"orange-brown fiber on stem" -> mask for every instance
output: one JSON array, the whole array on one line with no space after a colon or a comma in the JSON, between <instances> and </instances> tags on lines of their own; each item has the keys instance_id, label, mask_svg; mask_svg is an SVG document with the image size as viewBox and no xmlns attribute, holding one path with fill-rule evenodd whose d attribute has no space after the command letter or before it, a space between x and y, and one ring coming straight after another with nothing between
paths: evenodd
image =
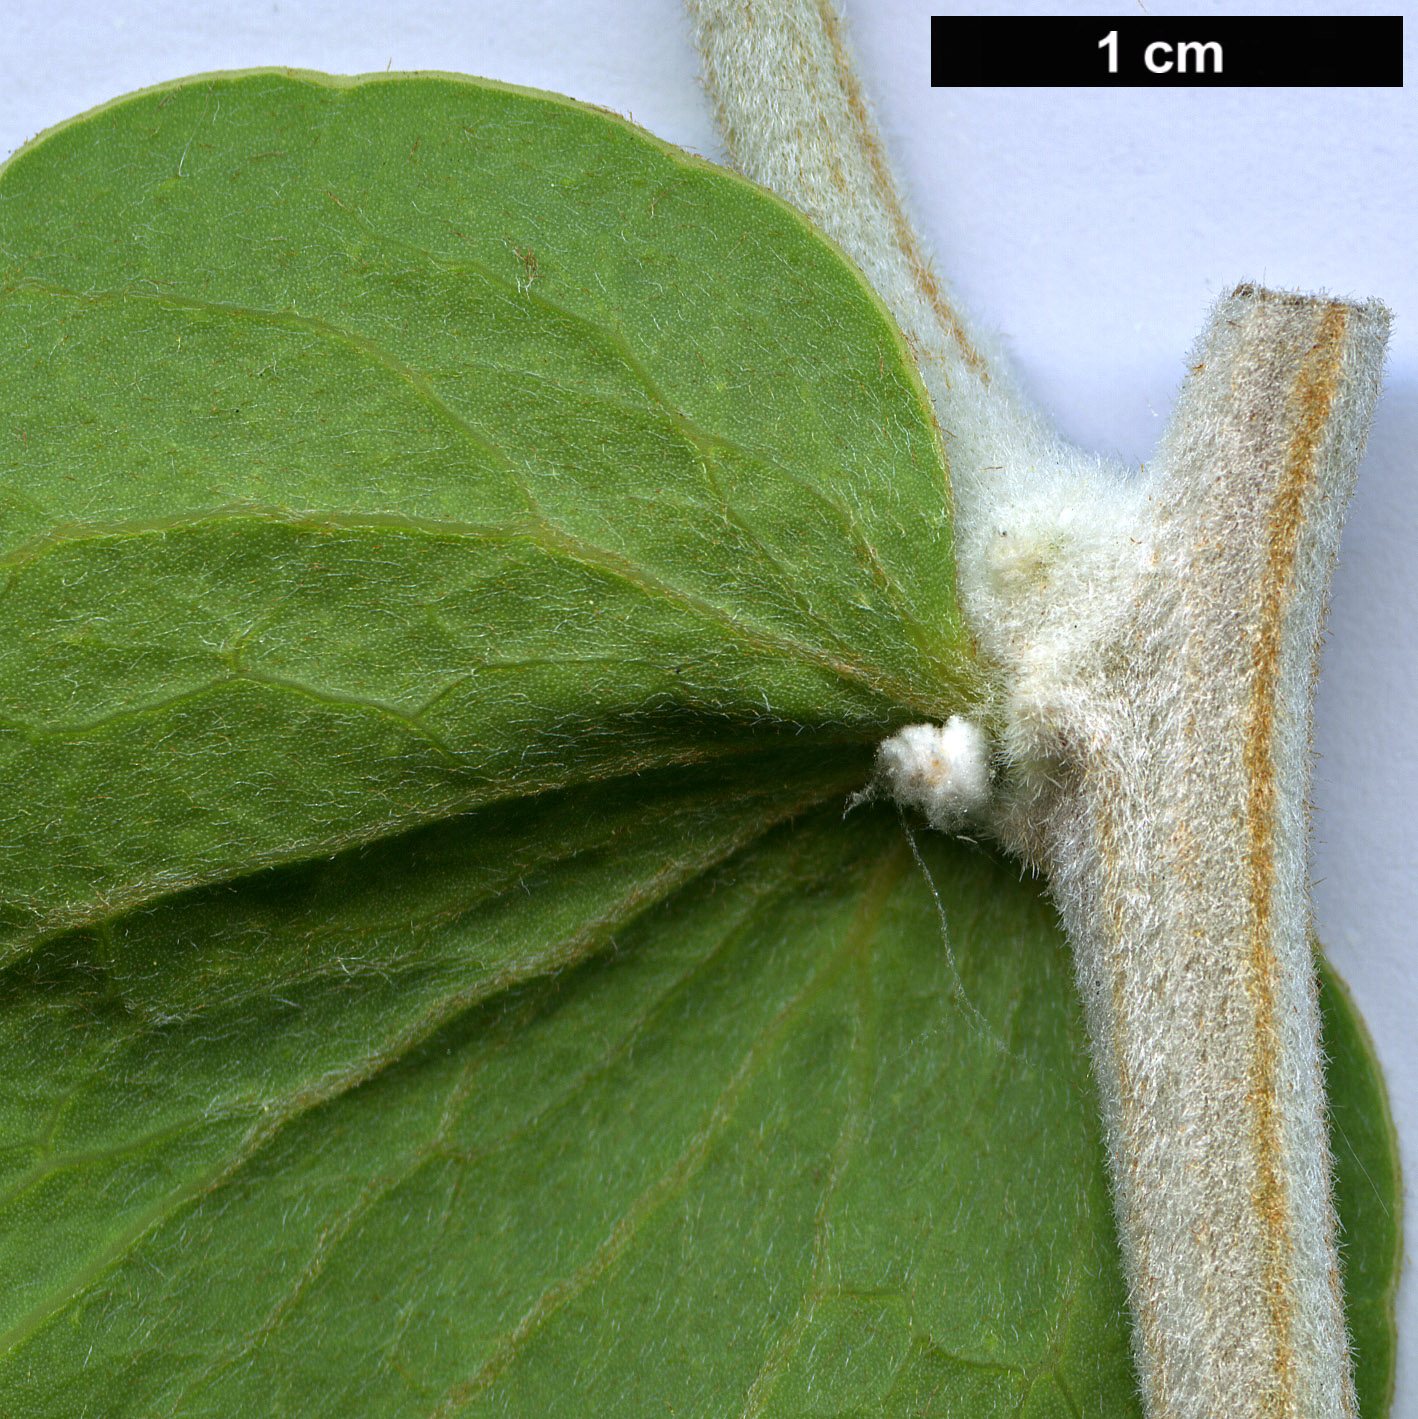
<instances>
[{"instance_id":1,"label":"orange-brown fiber on stem","mask_svg":"<svg viewBox=\"0 0 1418 1419\"><path fill-rule=\"evenodd\" d=\"M1268 943L1277 868L1273 838L1276 814L1276 775L1272 739L1276 698L1280 681L1284 613L1295 586L1296 558L1303 529L1306 496L1314 489L1322 440L1337 386L1348 314L1342 305L1332 302L1323 309L1319 338L1303 360L1291 392L1293 431L1269 522L1265 571L1255 655L1254 686L1246 737L1246 767L1250 785L1250 890L1255 922L1251 946L1252 969L1257 981L1258 1018L1254 1095L1256 1102L1256 1151L1259 1172L1258 1209L1269 1230L1267 1317L1283 1388L1290 1386L1294 1358L1290 1337L1293 1326L1293 1246L1287 1231L1286 1182L1277 1161L1281 1148L1279 1041L1276 1026L1277 963Z\"/></svg>"}]
</instances>

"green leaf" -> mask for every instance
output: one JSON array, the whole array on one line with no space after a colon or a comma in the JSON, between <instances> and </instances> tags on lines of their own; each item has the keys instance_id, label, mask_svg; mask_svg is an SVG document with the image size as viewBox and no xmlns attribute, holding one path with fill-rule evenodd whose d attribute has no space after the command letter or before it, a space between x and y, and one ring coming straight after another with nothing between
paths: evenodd
<instances>
[{"instance_id":1,"label":"green leaf","mask_svg":"<svg viewBox=\"0 0 1418 1419\"><path fill-rule=\"evenodd\" d=\"M1136 1415L1125 1312L1083 1031L1066 949L1038 888L968 842L922 841L925 879L890 811L841 812L887 728L964 708L981 692L953 601L947 490L937 434L901 341L858 275L787 207L605 115L560 100L442 76L349 81L264 73L199 79L120 101L44 136L0 174L0 397L14 427L0 469L6 585L0 604L0 740L9 778L0 877L9 964L0 976L0 1408L17 1415L692 1414L1022 1416ZM1381 1081L1344 992L1325 985L1339 1186L1365 1419L1378 1419L1392 1374L1398 1187Z\"/></svg>"},{"instance_id":2,"label":"green leaf","mask_svg":"<svg viewBox=\"0 0 1418 1419\"><path fill-rule=\"evenodd\" d=\"M1355 1380L1361 1416L1387 1416L1393 1400L1397 1356L1396 1301L1403 1260L1403 1191L1397 1135L1374 1045L1347 989L1325 957L1319 955L1323 1044L1328 1058L1327 1083L1336 1196L1342 1226L1346 1306L1354 1348Z\"/></svg>"},{"instance_id":3,"label":"green leaf","mask_svg":"<svg viewBox=\"0 0 1418 1419\"><path fill-rule=\"evenodd\" d=\"M728 796L761 823L787 805L702 772L494 809L320 864L268 872L236 889L204 890L38 953L17 969L3 1010L5 1078L34 1081L6 1135L33 1140L8 1177L6 1230L30 1280L8 1320L11 1397L39 1411L57 1375L72 1412L382 1414L437 1412L617 1412L728 1412L758 1394L773 1412L1012 1413L1020 1402L1113 1414L1132 1386L1086 1052L1065 949L1037 892L986 856L934 841L926 852L947 910L961 993L942 946L935 906L890 815L816 811L777 829L652 907L632 864L664 872L657 844L693 842L709 801ZM55 1061L43 1080L17 1066L34 1057ZM611 946L586 957L588 920Z\"/></svg>"},{"instance_id":4,"label":"green leaf","mask_svg":"<svg viewBox=\"0 0 1418 1419\"><path fill-rule=\"evenodd\" d=\"M62 938L11 971L0 1017L8 1138L4 1221L11 1288L0 1390L21 1413L356 1415L471 1412L736 1412L749 1400L770 1414L1135 1414L1124 1308L1082 1025L1065 946L1039 893L986 855L935 837L921 846L946 908L955 970L943 950L935 903L889 814L816 812L764 829L793 805L758 769L733 783L700 769L495 808L316 864L268 871L235 887L193 892L100 931ZM1355 1056L1338 1143L1349 1274L1391 1307L1397 1252L1391 1139L1370 1137L1380 1095L1345 996L1326 981L1326 1047L1337 1060ZM1364 1301L1353 1311L1362 1373L1392 1383L1392 1338ZM706 873L693 868L722 845L705 826L715 800L736 802L753 844ZM677 892L661 856L665 841L683 845Z\"/></svg>"},{"instance_id":5,"label":"green leaf","mask_svg":"<svg viewBox=\"0 0 1418 1419\"><path fill-rule=\"evenodd\" d=\"M596 111L545 96L436 76L352 82L262 72L192 81L127 98L51 132L6 167L0 209L0 401L12 425L0 466L0 551L8 578L0 605L0 758L11 793L0 839L1 917L14 951L39 934L263 864L329 852L501 797L729 753L757 725L864 743L891 723L961 706L973 677L954 601L948 506L938 435L898 333L862 280L797 213L747 184Z\"/></svg>"}]
</instances>

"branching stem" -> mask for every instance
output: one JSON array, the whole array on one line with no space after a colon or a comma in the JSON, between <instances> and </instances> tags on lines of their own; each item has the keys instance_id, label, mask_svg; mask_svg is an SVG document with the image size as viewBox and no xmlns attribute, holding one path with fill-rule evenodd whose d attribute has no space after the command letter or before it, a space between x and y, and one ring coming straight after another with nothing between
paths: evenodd
<instances>
[{"instance_id":1,"label":"branching stem","mask_svg":"<svg viewBox=\"0 0 1418 1419\"><path fill-rule=\"evenodd\" d=\"M804 209L856 260L901 323L932 394L950 456L961 606L998 679L1001 785L987 813L1000 840L1045 870L1071 942L1088 1020L1134 1324L1134 1347L1148 1419L1334 1419L1355 1414L1332 1206L1308 898L1308 807L1311 693L1330 575L1348 495L1376 399L1389 318L1381 307L1239 287L1214 310L1151 472L1135 477L1065 446L1023 400L930 269L906 218L828 0L689 0L707 81L727 143L743 171Z\"/></svg>"}]
</instances>

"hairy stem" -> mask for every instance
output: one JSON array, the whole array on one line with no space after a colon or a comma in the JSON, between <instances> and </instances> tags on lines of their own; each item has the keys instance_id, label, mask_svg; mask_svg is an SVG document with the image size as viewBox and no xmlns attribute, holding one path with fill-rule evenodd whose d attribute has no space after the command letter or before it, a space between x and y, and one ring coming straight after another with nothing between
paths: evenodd
<instances>
[{"instance_id":1,"label":"hairy stem","mask_svg":"<svg viewBox=\"0 0 1418 1419\"><path fill-rule=\"evenodd\" d=\"M1383 308L1239 287L1213 313L1152 472L1133 478L1063 445L1018 395L930 270L904 214L828 0L690 0L707 80L727 142L743 171L809 212L862 267L907 333L935 401L951 460L962 607L985 654L998 668L1004 774L989 813L999 838L1046 871L1074 950L1100 1089L1141 1386L1149 1419L1335 1419L1355 1412L1332 1209L1308 901L1309 706L1328 585L1346 502L1377 394L1388 320Z\"/></svg>"},{"instance_id":2,"label":"hairy stem","mask_svg":"<svg viewBox=\"0 0 1418 1419\"><path fill-rule=\"evenodd\" d=\"M1217 308L1161 451L1151 567L1102 653L1076 677L1017 686L1016 750L1051 762L1050 775L1021 773L1014 801L1001 804L1003 832L1044 865L1075 951L1109 1140L1113 1187L1133 1311L1137 1360L1150 1415L1324 1418L1354 1414L1336 1247L1310 934L1307 809L1311 691L1326 593L1343 512L1376 391L1387 318L1381 309L1241 288Z\"/></svg>"}]
</instances>

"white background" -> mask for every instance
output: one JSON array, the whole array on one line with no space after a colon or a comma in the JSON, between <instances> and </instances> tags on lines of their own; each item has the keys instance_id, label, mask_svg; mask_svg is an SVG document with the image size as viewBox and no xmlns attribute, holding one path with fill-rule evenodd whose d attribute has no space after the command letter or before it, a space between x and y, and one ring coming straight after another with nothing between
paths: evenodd
<instances>
[{"instance_id":1,"label":"white background","mask_svg":"<svg viewBox=\"0 0 1418 1419\"><path fill-rule=\"evenodd\" d=\"M1319 933L1366 1014L1386 1070L1409 1178L1418 1177L1418 881L1412 867L1418 840L1418 713L1418 260L1418 16L1408 13L1407 90L932 90L929 85L929 13L1265 14L1264 4L1094 0L1081 4L847 0L863 76L924 233L967 308L1003 333L1031 388L1073 440L1141 462L1149 457L1210 302L1240 279L1386 300L1397 316L1388 377L1337 570L1317 715L1315 898ZM720 157L677 0L208 0L198 9L187 0L0 0L0 157L52 123L138 87L209 69L286 65L346 73L433 67L556 90L621 111L670 141ZM1418 1413L1418 1286L1407 1284L1400 1303L1401 1359L1395 1417ZM1284 13L1397 13L1400 4L1292 3Z\"/></svg>"}]
</instances>

